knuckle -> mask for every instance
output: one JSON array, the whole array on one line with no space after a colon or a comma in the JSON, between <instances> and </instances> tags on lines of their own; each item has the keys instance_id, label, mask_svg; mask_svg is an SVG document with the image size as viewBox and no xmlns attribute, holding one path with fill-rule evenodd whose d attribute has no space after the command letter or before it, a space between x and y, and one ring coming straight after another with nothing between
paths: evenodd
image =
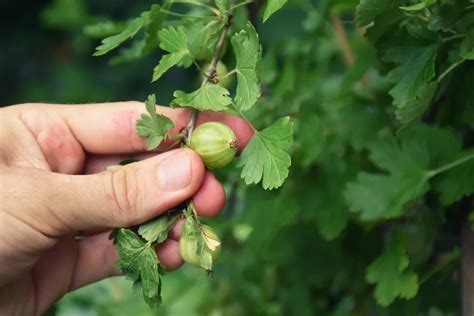
<instances>
[{"instance_id":1,"label":"knuckle","mask_svg":"<svg viewBox=\"0 0 474 316\"><path fill-rule=\"evenodd\" d=\"M133 219L137 213L137 209L139 208L139 201L137 172L135 168L131 167L122 167L122 168L109 172L110 194L112 205L112 214L114 222L126 227Z\"/></svg>"},{"instance_id":2,"label":"knuckle","mask_svg":"<svg viewBox=\"0 0 474 316\"><path fill-rule=\"evenodd\" d=\"M131 151L139 151L145 149L142 140L136 135L135 131L136 121L140 118L141 112L139 106L134 109L128 109L120 110L114 113L112 120L120 136L124 139L128 140L128 145Z\"/></svg>"}]
</instances>

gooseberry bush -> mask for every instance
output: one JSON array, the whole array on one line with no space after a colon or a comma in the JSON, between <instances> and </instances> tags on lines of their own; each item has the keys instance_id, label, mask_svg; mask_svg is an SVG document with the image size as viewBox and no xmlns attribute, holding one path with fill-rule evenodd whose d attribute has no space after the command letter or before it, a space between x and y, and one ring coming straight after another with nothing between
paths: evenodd
<instances>
[{"instance_id":1,"label":"gooseberry bush","mask_svg":"<svg viewBox=\"0 0 474 316\"><path fill-rule=\"evenodd\" d=\"M193 90L175 90L171 106L192 108L193 115L188 126L177 134L170 134L173 124L169 119L155 112L155 96L150 96L146 102L148 113L137 122L137 134L146 138L150 149L156 148L164 139L198 150L208 148L214 154L232 157L234 136L222 126L204 131L215 141L223 139L222 146L203 138L193 141L195 119L201 110L222 111L245 117L255 129L255 134L235 164L221 174L230 193L224 215L226 223L221 225L223 245L211 228L201 223L190 203L137 228L123 228L115 231L113 236L121 257L119 265L151 306L160 304L161 277L165 273L153 249L166 238L169 230L179 218L185 217L181 254L186 261L209 271L214 270L214 260L221 251L221 266L207 288L214 295L194 294L203 299L197 309L201 315L448 315L473 314L474 238L471 227L474 221L474 2L470 0L306 0L237 1L165 0L123 25L109 21L87 26L84 30L87 35L108 34L94 54L103 55L125 43L112 58L113 63L132 62L162 53L153 70L142 72L159 85L170 69L192 67L200 81ZM296 140L292 146L293 122ZM207 167L217 167L211 158ZM276 193L266 191L279 188Z\"/></svg>"},{"instance_id":2,"label":"gooseberry bush","mask_svg":"<svg viewBox=\"0 0 474 316\"><path fill-rule=\"evenodd\" d=\"M156 113L156 95L150 95L145 103L148 114L143 114L136 124L136 132L147 140L148 150L155 150L165 139L174 141L173 146L181 145L190 147L200 155L208 169L222 168L231 162L236 154L239 141L231 128L222 123L215 122L205 123L195 128L196 119L200 111L225 111L242 117L253 127L254 135L242 153L238 164L242 169L241 176L246 184L261 183L264 189L279 188L287 178L291 161L289 153L293 140L293 125L288 116L281 118L270 126L260 131L256 130L244 114L257 102L261 94L259 78L257 69L262 53L258 35L251 22L240 19L240 25L234 25L234 14L248 3L225 0L206 2L191 0L166 0L162 5L154 4L150 9L128 23L121 33L104 38L94 55L101 56L116 48L143 29L146 35L144 41L133 47L139 54L157 47L166 52L153 70L152 82L157 81L172 67L195 67L203 78L200 87L190 92L176 90L170 106L193 108L189 124L177 134L170 134L174 124L167 116ZM131 228L122 228L114 230L111 235L120 256L118 266L125 275L132 280L134 289L142 293L145 301L152 307L157 307L161 302L161 279L165 271L156 254L155 248L167 239L169 232L180 217L185 218L180 243L180 254L184 261L204 269L210 273L222 243L211 227L200 223L192 202L188 201L185 207L172 210L138 227L137 233ZM224 50L230 44L235 57L235 67L228 73L226 65L221 62ZM280 0L270 0L265 10L264 21L284 4ZM173 4L185 4L192 8L188 13L178 13L170 11ZM235 93L232 97L228 89L232 76L236 77ZM169 17L179 17L170 21Z\"/></svg>"}]
</instances>

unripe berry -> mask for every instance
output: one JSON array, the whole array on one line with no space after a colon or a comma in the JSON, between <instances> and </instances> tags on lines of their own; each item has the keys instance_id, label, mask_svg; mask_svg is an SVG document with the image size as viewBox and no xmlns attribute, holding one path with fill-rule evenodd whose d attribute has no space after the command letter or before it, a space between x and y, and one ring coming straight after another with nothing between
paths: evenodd
<instances>
[{"instance_id":1,"label":"unripe berry","mask_svg":"<svg viewBox=\"0 0 474 316\"><path fill-rule=\"evenodd\" d=\"M230 127L222 123L216 122L209 122L201 125L196 128L193 133L190 141L189 146L199 154L206 166L210 169L222 168L223 167L230 163L235 156L237 151L237 137Z\"/></svg>"},{"instance_id":2,"label":"unripe berry","mask_svg":"<svg viewBox=\"0 0 474 316\"><path fill-rule=\"evenodd\" d=\"M201 256L210 255L212 258L212 262L218 258L220 254L221 243L217 235L210 226L205 225L201 225L203 242L206 247L206 252L203 252L200 257L198 254L198 238L193 239L182 236L179 243L179 248L180 254L182 258L185 262L197 267L203 267L204 258L201 258ZM212 249L207 245L212 245L214 249Z\"/></svg>"}]
</instances>

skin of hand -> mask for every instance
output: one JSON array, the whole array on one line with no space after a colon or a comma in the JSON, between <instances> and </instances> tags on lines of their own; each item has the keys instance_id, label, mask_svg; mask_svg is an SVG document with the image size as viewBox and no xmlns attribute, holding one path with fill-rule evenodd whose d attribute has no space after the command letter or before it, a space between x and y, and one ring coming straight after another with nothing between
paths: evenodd
<instances>
[{"instance_id":1,"label":"skin of hand","mask_svg":"<svg viewBox=\"0 0 474 316\"><path fill-rule=\"evenodd\" d=\"M163 143L154 153L146 153L146 141L135 134L135 122L146 109L142 102L118 102L102 104L76 105L26 104L11 106L0 109L0 315L41 315L67 292L104 278L120 274L115 265L118 256L108 236L111 228L131 226L142 223L191 198L199 214L208 217L216 215L225 204L225 193L223 187L210 171L206 170L199 156L190 149L180 148L160 153L171 144ZM220 121L230 126L239 138L241 149L247 144L252 135L252 130L241 118L221 113L203 112L198 116L197 125L210 121ZM172 230L169 238L157 248L158 257L169 271L178 268L183 262L179 254L180 224ZM187 125L191 113L189 109L173 109L157 106L157 111L170 117L176 126L171 133L178 132ZM145 159L115 170L104 171L107 166L133 157Z\"/></svg>"}]
</instances>

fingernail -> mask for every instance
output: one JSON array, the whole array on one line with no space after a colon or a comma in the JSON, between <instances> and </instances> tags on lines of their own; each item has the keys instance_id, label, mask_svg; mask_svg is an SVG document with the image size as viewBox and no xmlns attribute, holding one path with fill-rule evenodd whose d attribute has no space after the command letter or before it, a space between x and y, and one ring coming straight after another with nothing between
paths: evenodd
<instances>
[{"instance_id":1,"label":"fingernail","mask_svg":"<svg viewBox=\"0 0 474 316\"><path fill-rule=\"evenodd\" d=\"M191 162L189 157L187 153L183 152L171 156L167 158L159 164L158 171L158 180L161 191L176 191L185 188L190 184L191 180Z\"/></svg>"}]
</instances>

